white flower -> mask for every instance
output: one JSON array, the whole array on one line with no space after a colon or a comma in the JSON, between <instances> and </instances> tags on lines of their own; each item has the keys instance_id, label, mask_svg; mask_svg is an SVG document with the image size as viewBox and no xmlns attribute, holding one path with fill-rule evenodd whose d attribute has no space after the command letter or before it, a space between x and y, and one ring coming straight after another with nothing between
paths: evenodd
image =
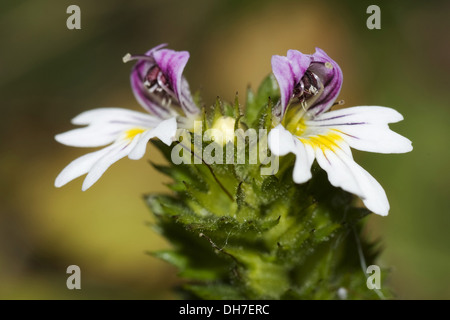
<instances>
[{"instance_id":1,"label":"white flower","mask_svg":"<svg viewBox=\"0 0 450 320\"><path fill-rule=\"evenodd\" d=\"M139 159L144 155L147 143L151 138L156 137L169 146L177 129L176 117L173 117L162 121L156 117L138 112L117 108L93 109L83 113L73 119L72 124L89 126L73 130L54 136L57 141L63 144L76 147L96 147L110 145L100 150L90 153L78 158L65 167L55 180L55 186L60 187L80 176L87 174L82 186L83 191L91 187L113 163L127 156L132 159Z\"/></svg>"},{"instance_id":2,"label":"white flower","mask_svg":"<svg viewBox=\"0 0 450 320\"><path fill-rule=\"evenodd\" d=\"M289 93L285 103L281 102L281 123L269 132L269 148L275 155L282 156L293 152L296 157L293 175L293 180L297 183L304 183L311 178L311 166L315 158L320 166L327 172L330 183L334 186L339 187L360 197L368 209L377 214L385 216L389 210L389 203L385 192L379 183L365 170L354 161L349 147L365 151L383 153L404 153L412 150L411 142L404 137L390 130L388 124L403 120L402 115L393 109L379 106L364 106L348 108L334 111L328 111L338 95L342 81L342 75L338 65L319 48L315 55L310 56L306 59L290 59L294 54L283 57L274 56L272 60L273 70L282 91ZM293 70L303 70L303 74L295 76L296 82L292 77L292 72L285 72L286 69ZM320 96L321 92L331 92L326 99ZM334 83L332 88L326 88L325 83ZM283 83L289 83L292 89L288 90ZM308 66L295 66L301 61ZM291 80L281 80L287 77ZM302 55L297 51L295 55ZM294 104L288 109L290 103Z\"/></svg>"},{"instance_id":3,"label":"white flower","mask_svg":"<svg viewBox=\"0 0 450 320\"><path fill-rule=\"evenodd\" d=\"M58 176L55 181L55 186L60 187L80 176L87 174L82 186L83 191L91 187L113 163L127 156L131 159L136 160L143 157L149 140L156 137L169 146L176 134L178 123L182 127L189 128L199 114L199 110L193 102L187 82L182 75L183 70L189 58L189 52L179 52L167 49L161 49L163 44L150 50L144 56L135 56L127 55L123 61L137 60L130 77L132 90L139 103L147 110L149 114L118 108L107 108L90 110L81 114L73 119L72 123L76 125L87 125L86 127L72 130L55 136L56 141L69 146L80 147L94 147L107 146L102 149L85 155L71 162Z\"/></svg>"}]
</instances>

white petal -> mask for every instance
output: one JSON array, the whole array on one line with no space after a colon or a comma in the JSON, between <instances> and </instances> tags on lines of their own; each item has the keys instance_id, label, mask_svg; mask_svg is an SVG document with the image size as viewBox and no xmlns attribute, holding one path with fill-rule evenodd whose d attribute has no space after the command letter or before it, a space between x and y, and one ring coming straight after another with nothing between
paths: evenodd
<instances>
[{"instance_id":1,"label":"white petal","mask_svg":"<svg viewBox=\"0 0 450 320\"><path fill-rule=\"evenodd\" d=\"M303 183L309 180L312 176L311 171L311 167L315 157L314 154L314 149L308 144L303 144L300 140L296 139L296 151L295 149L296 158L293 174L293 179L295 183Z\"/></svg>"},{"instance_id":2,"label":"white petal","mask_svg":"<svg viewBox=\"0 0 450 320\"><path fill-rule=\"evenodd\" d=\"M367 189L365 197L362 200L366 207L370 210L376 214L383 216L387 216L390 208L389 202L386 194L383 188L374 177L361 167L355 163L355 165L359 167L363 174L365 174L367 183Z\"/></svg>"},{"instance_id":3,"label":"white petal","mask_svg":"<svg viewBox=\"0 0 450 320\"><path fill-rule=\"evenodd\" d=\"M122 141L112 146L115 147L110 149L110 150L94 163L92 167L89 171L84 181L82 186L82 190L84 191L91 187L103 174L111 165L129 154L129 153L134 147L138 141L140 135L136 135L132 141Z\"/></svg>"},{"instance_id":4,"label":"white petal","mask_svg":"<svg viewBox=\"0 0 450 320\"><path fill-rule=\"evenodd\" d=\"M328 173L328 178L331 184L336 187L341 187L341 188L362 198L364 194L361 189L354 174L342 160L341 158L336 155L333 151L329 150L324 151L319 148L315 148L315 152L317 161L320 167L324 169Z\"/></svg>"},{"instance_id":5,"label":"white petal","mask_svg":"<svg viewBox=\"0 0 450 320\"><path fill-rule=\"evenodd\" d=\"M86 127L72 130L55 136L55 139L59 142L66 145L78 147L94 147L103 146L113 142L119 138L124 131L135 128L152 128L160 123L160 119L143 113L117 108L105 108L101 109L96 109L84 112L71 121L75 124L90 124Z\"/></svg>"},{"instance_id":6,"label":"white petal","mask_svg":"<svg viewBox=\"0 0 450 320\"><path fill-rule=\"evenodd\" d=\"M389 205L385 191L377 181L365 170L361 167L343 152L340 150L326 150L324 151L319 148L315 148L317 161L322 168L327 172L329 181L333 186L338 187L355 194L361 198L368 209L377 214L384 216L388 214L389 209Z\"/></svg>"},{"instance_id":7,"label":"white petal","mask_svg":"<svg viewBox=\"0 0 450 320\"><path fill-rule=\"evenodd\" d=\"M154 126L162 120L154 116L140 112L119 108L99 108L97 109L89 110L82 113L72 119L72 123L76 125L87 125L92 123L105 122L129 122L136 126L147 124L150 124L150 126Z\"/></svg>"},{"instance_id":8,"label":"white petal","mask_svg":"<svg viewBox=\"0 0 450 320\"><path fill-rule=\"evenodd\" d=\"M314 150L310 145L302 143L299 138L293 135L280 124L270 131L268 138L268 144L272 153L278 156L283 156L291 152L295 154L296 156L293 175L293 179L295 183L303 183L307 181L312 177L311 172L311 167L314 160Z\"/></svg>"},{"instance_id":9,"label":"white petal","mask_svg":"<svg viewBox=\"0 0 450 320\"><path fill-rule=\"evenodd\" d=\"M320 121L322 124L331 126L335 124L364 122L374 124L379 123L383 124L390 123L394 123L403 120L403 116L396 110L391 108L378 106L358 106L356 107L346 108L323 113L314 118L315 121Z\"/></svg>"},{"instance_id":10,"label":"white petal","mask_svg":"<svg viewBox=\"0 0 450 320\"><path fill-rule=\"evenodd\" d=\"M287 154L296 150L295 142L296 138L287 130L280 124L269 132L268 139L268 145L272 153L277 156L283 156Z\"/></svg>"},{"instance_id":11,"label":"white petal","mask_svg":"<svg viewBox=\"0 0 450 320\"><path fill-rule=\"evenodd\" d=\"M412 145L410 140L389 129L388 125L383 125L379 124L375 125L365 124L367 125L341 126L337 128L337 133L353 148L363 151L382 153L403 153L412 151Z\"/></svg>"},{"instance_id":12,"label":"white petal","mask_svg":"<svg viewBox=\"0 0 450 320\"><path fill-rule=\"evenodd\" d=\"M76 129L72 130L59 134L55 135L55 140L62 144L70 146L79 147L97 147L106 145L111 143L115 141L124 129L123 126L111 125L106 123L102 125L93 125L83 128Z\"/></svg>"},{"instance_id":13,"label":"white petal","mask_svg":"<svg viewBox=\"0 0 450 320\"><path fill-rule=\"evenodd\" d=\"M159 138L162 142L169 146L173 141L173 140L176 135L177 128L177 124L176 117L174 117L163 121L157 126L152 130L155 137Z\"/></svg>"},{"instance_id":14,"label":"white petal","mask_svg":"<svg viewBox=\"0 0 450 320\"><path fill-rule=\"evenodd\" d=\"M158 124L154 129L148 130L140 135L139 140L136 145L133 149L128 156L131 159L136 160L141 158L144 156L148 142L152 138L156 137L160 139L164 143L167 145L171 144L176 134L177 129L177 125L176 118L174 117L169 119L165 120Z\"/></svg>"},{"instance_id":15,"label":"white petal","mask_svg":"<svg viewBox=\"0 0 450 320\"><path fill-rule=\"evenodd\" d=\"M105 148L91 153L89 153L74 160L62 170L55 180L55 187L61 187L71 181L85 174L90 170L94 163L98 161L102 157L110 151L114 146L114 145Z\"/></svg>"},{"instance_id":16,"label":"white petal","mask_svg":"<svg viewBox=\"0 0 450 320\"><path fill-rule=\"evenodd\" d=\"M353 107L329 112L322 114L311 120L306 121L309 130L323 130L325 129L332 130L337 133L353 148L364 151L383 153L402 153L412 151L411 141L389 129L387 123L397 122L403 119L402 115L393 109L384 107L370 106L364 107Z\"/></svg>"}]
</instances>

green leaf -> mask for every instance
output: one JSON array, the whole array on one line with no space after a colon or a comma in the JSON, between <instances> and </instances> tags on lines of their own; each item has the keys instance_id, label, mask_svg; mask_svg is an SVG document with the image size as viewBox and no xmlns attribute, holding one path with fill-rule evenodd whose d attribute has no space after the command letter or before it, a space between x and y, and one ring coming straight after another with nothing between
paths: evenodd
<instances>
[{"instance_id":1,"label":"green leaf","mask_svg":"<svg viewBox=\"0 0 450 320\"><path fill-rule=\"evenodd\" d=\"M275 102L279 101L280 96L278 84L273 74L269 74L263 81L258 89L256 95L252 93L250 87L247 92L247 97L245 113L245 122L254 128L257 128L256 120L257 120L263 110L267 105L269 99Z\"/></svg>"}]
</instances>

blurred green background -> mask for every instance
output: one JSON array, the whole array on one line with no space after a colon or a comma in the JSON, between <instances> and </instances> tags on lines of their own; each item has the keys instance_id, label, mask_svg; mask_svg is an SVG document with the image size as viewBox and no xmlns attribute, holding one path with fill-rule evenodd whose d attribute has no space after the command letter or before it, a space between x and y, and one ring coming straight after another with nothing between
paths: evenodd
<instances>
[{"instance_id":1,"label":"blurred green background","mask_svg":"<svg viewBox=\"0 0 450 320\"><path fill-rule=\"evenodd\" d=\"M145 224L153 220L141 196L149 192L168 192L163 184L169 181L144 161L123 160L112 166L99 182L86 192L81 191L81 178L60 189L54 188L53 181L63 167L89 150L66 147L55 142L53 135L73 128L69 120L81 112L92 108L113 106L140 110L129 88L130 64L123 64L121 58L126 52L141 53L160 43L167 42L173 50L190 50L191 57L185 73L193 90L201 89L206 103L213 103L216 94L231 101L236 91L243 93L249 82L254 88L270 71L270 59L273 54L285 54L290 47L311 54L318 45L339 63L344 73L344 86L340 96L349 105L381 105L397 108L406 120L391 127L413 141L414 151L408 154L386 155L355 152L355 158L384 186L392 206L389 217L369 217L367 224L368 237L381 239L384 249L379 263L391 269L390 282L399 299L450 299L450 239L449 198L450 183L448 131L450 117L448 79L450 68L449 20L450 2L438 1L219 1L169 1L106 0L98 1L17 0L0 2L0 88L2 119L0 129L1 156L0 161L0 299L105 299L109 298L176 299L172 289L179 282L174 268L144 253L168 247L167 243ZM69 291L66 287L66 267L73 263L81 267L82 290ZM81 7L81 30L68 30L66 9L72 3ZM381 30L368 30L366 9L372 3L381 7ZM163 161L158 151L152 147L145 157L159 164Z\"/></svg>"}]
</instances>

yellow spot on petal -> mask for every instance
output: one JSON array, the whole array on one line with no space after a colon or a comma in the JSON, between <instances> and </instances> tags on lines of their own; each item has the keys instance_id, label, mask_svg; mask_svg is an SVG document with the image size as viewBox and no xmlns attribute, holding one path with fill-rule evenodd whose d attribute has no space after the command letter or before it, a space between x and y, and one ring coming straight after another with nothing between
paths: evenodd
<instances>
[{"instance_id":1,"label":"yellow spot on petal","mask_svg":"<svg viewBox=\"0 0 450 320\"><path fill-rule=\"evenodd\" d=\"M345 134L337 129L322 130L323 133L317 134L312 133L316 130L311 130L306 123L307 118L297 116L297 114L294 114L293 120L286 123L286 128L289 132L295 136L303 143L311 146L315 149L318 148L322 150L322 151L329 150L333 151L340 148L340 144L343 140L341 134ZM289 110L287 114L289 116ZM293 110L291 114L293 114Z\"/></svg>"},{"instance_id":2,"label":"yellow spot on petal","mask_svg":"<svg viewBox=\"0 0 450 320\"><path fill-rule=\"evenodd\" d=\"M330 62L326 62L325 65L328 69L333 69L333 67L331 63Z\"/></svg>"},{"instance_id":3,"label":"yellow spot on petal","mask_svg":"<svg viewBox=\"0 0 450 320\"><path fill-rule=\"evenodd\" d=\"M323 134L304 137L299 138L302 143L307 144L311 146L315 149L318 148L323 151L328 150L334 151L339 148L340 148L339 143L344 140L340 135L335 132L331 130L327 133Z\"/></svg>"},{"instance_id":4,"label":"yellow spot on petal","mask_svg":"<svg viewBox=\"0 0 450 320\"><path fill-rule=\"evenodd\" d=\"M133 128L126 131L125 132L125 139L132 139L137 135L144 132L145 130L146 129L138 128Z\"/></svg>"}]
</instances>

